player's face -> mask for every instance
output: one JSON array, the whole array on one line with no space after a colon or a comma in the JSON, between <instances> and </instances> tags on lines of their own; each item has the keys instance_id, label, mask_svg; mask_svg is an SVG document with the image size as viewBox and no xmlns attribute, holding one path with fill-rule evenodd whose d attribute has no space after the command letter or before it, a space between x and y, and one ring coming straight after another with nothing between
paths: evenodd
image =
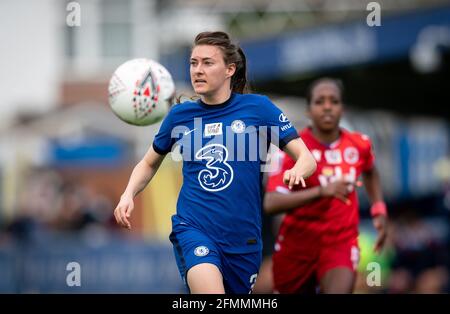
<instances>
[{"instance_id":1,"label":"player's face","mask_svg":"<svg viewBox=\"0 0 450 314\"><path fill-rule=\"evenodd\" d=\"M338 88L334 83L324 82L318 85L313 89L312 94L311 104L309 104L309 115L315 126L323 131L330 131L339 127L339 123L343 110L343 105L340 92Z\"/></svg>"},{"instance_id":2,"label":"player's face","mask_svg":"<svg viewBox=\"0 0 450 314\"><path fill-rule=\"evenodd\" d=\"M230 79L235 70L235 64L226 65L223 56L222 51L218 47L210 45L198 45L200 46L195 46L192 52L190 62L190 74L192 86L197 94L207 96L213 95L222 88L230 88Z\"/></svg>"}]
</instances>

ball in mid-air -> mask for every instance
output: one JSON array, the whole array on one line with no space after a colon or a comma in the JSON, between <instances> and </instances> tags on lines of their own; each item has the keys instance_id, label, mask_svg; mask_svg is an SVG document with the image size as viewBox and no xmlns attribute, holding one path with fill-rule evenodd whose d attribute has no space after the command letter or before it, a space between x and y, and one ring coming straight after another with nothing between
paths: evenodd
<instances>
[{"instance_id":1,"label":"ball in mid-air","mask_svg":"<svg viewBox=\"0 0 450 314\"><path fill-rule=\"evenodd\" d=\"M127 61L118 67L115 71L109 83L109 104L114 113L122 120L133 125L144 126L156 123L162 120L167 113L175 94L175 86L171 76L167 69L159 63L149 59L141 58Z\"/></svg>"}]
</instances>

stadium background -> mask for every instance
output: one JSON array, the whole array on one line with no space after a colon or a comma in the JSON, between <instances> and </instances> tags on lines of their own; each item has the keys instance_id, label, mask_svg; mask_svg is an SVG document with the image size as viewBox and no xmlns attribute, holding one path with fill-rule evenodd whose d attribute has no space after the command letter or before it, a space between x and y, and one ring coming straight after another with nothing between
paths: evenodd
<instances>
[{"instance_id":1,"label":"stadium background","mask_svg":"<svg viewBox=\"0 0 450 314\"><path fill-rule=\"evenodd\" d=\"M166 1L148 0L43 1L6 0L0 2L0 86L0 292L15 293L141 292L158 293L184 292L169 243L170 217L175 211L176 198L181 185L180 164L167 157L154 180L138 198L131 232L119 229L114 223L112 212L135 164L148 148L159 126L133 127L118 120L107 106L107 85L112 72L122 62L135 57L154 58L167 67L176 81L177 93L191 95L188 72L189 49L194 35L203 30L226 30L239 40L247 54L252 86L256 92L269 95L299 127L306 126L304 89L315 78L326 76L341 78L345 84L347 109L343 125L372 137L391 218L388 246L381 256L372 255L371 248L375 235L369 217L366 196L361 192L361 241L362 257L356 293L449 293L450 205L450 142L448 86L450 79L450 4L440 0L381 1L381 26L369 27L366 22L368 1L334 0ZM366 264L372 261L381 263L381 287L368 287ZM81 287L70 287L66 284L67 264L74 261L81 265ZM81 25L72 27L66 24L69 3L79 4ZM265 219L266 252L270 252L271 234L280 219ZM267 292L266 282L260 282L257 292Z\"/></svg>"}]
</instances>

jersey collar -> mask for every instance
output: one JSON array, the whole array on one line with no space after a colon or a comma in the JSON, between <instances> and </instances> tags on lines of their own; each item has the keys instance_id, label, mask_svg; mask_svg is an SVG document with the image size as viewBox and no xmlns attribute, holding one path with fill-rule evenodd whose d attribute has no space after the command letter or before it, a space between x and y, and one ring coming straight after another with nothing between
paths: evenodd
<instances>
[{"instance_id":1,"label":"jersey collar","mask_svg":"<svg viewBox=\"0 0 450 314\"><path fill-rule=\"evenodd\" d=\"M341 128L340 129L340 136L333 142L329 144L328 143L324 143L318 140L314 135L312 131L312 127L310 126L309 125L306 129L306 133L318 144L323 147L327 149L336 149L340 144L344 135L345 135L345 130Z\"/></svg>"},{"instance_id":2,"label":"jersey collar","mask_svg":"<svg viewBox=\"0 0 450 314\"><path fill-rule=\"evenodd\" d=\"M231 93L230 97L225 102L218 104L211 105L207 104L205 104L200 98L197 102L200 106L206 109L210 110L214 110L224 108L231 104L233 101L235 97L235 93Z\"/></svg>"}]
</instances>

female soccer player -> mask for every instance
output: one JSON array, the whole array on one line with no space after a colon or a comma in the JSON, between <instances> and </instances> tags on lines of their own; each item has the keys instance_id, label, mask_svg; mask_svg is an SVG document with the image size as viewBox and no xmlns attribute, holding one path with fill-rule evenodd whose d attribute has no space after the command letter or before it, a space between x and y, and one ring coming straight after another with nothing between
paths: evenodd
<instances>
[{"instance_id":1,"label":"female soccer player","mask_svg":"<svg viewBox=\"0 0 450 314\"><path fill-rule=\"evenodd\" d=\"M284 184L280 174L274 174L269 178L264 201L265 213L286 213L279 231L273 256L273 275L275 292L284 293L316 293L318 288L321 293L352 293L359 256L357 240L358 232L358 201L355 187L360 185L357 180L361 173L369 197L372 203L371 211L374 225L378 232L375 250L379 251L383 246L386 236L386 208L382 195L379 176L374 164L374 156L370 139L365 135L355 132L350 132L338 126L343 112L343 88L340 81L327 78L313 82L307 96L309 116L313 125L301 131L300 135L317 161L317 171L306 181L308 188L295 187L292 191ZM295 162L282 152L282 170L290 168Z\"/></svg>"},{"instance_id":2,"label":"female soccer player","mask_svg":"<svg viewBox=\"0 0 450 314\"><path fill-rule=\"evenodd\" d=\"M183 185L179 195L176 214L172 218L172 231L170 237L181 276L191 293L249 293L256 279L261 260L261 212L262 208L261 173L262 160L260 149L267 151L269 142L276 143L297 161L292 168L286 171L284 179L291 187L301 183L314 172L316 165L315 160L285 116L266 96L247 94L246 59L242 49L231 42L229 36L222 32L204 32L197 35L191 54L190 63L191 82L195 92L201 97L198 101L187 101L173 107L165 118L153 143L144 157L133 170L128 184L114 213L117 221L122 227L131 228L129 218L133 208L133 199L151 180L165 156L175 144L180 145L183 158Z\"/></svg>"}]
</instances>

